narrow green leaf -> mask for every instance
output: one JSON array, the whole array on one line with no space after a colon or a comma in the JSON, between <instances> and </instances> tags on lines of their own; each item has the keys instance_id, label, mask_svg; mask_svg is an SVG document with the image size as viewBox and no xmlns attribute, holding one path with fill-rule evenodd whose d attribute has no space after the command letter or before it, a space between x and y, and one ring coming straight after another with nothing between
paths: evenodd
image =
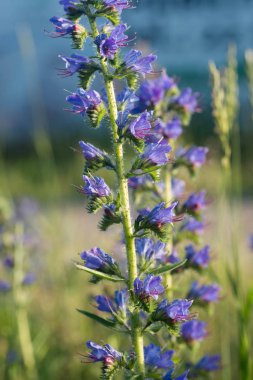
<instances>
[{"instance_id":1,"label":"narrow green leaf","mask_svg":"<svg viewBox=\"0 0 253 380\"><path fill-rule=\"evenodd\" d=\"M108 280L114 282L118 282L125 281L125 279L118 277L106 274L86 267L80 264L76 263L75 264L75 265L77 269L82 270L90 274L100 278L103 279Z\"/></svg>"},{"instance_id":2,"label":"narrow green leaf","mask_svg":"<svg viewBox=\"0 0 253 380\"><path fill-rule=\"evenodd\" d=\"M187 261L188 260L185 260L178 263L172 265L170 264L165 265L159 268L151 269L153 270L148 271L148 274L153 274L155 275L164 274L168 272L170 272L183 266Z\"/></svg>"},{"instance_id":3,"label":"narrow green leaf","mask_svg":"<svg viewBox=\"0 0 253 380\"><path fill-rule=\"evenodd\" d=\"M87 311L83 310L77 309L78 312L82 314L91 319L92 319L106 327L111 328L113 328L115 326L115 322L113 321L107 320L96 315Z\"/></svg>"}]
</instances>

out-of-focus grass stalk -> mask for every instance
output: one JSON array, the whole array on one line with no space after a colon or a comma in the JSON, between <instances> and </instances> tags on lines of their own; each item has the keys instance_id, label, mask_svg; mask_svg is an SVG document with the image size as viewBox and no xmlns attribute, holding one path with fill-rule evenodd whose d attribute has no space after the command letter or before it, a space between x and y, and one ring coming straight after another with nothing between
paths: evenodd
<instances>
[{"instance_id":1,"label":"out-of-focus grass stalk","mask_svg":"<svg viewBox=\"0 0 253 380\"><path fill-rule=\"evenodd\" d=\"M23 359L27 374L27 379L32 380L37 380L38 376L37 371L31 335L28 315L27 308L27 293L22 284L23 279L25 275L24 270L24 261L25 251L23 245L23 236L24 232L22 223L17 223L15 230L15 241L14 258L15 262L14 269L13 288L15 305L17 322L19 340Z\"/></svg>"},{"instance_id":2,"label":"out-of-focus grass stalk","mask_svg":"<svg viewBox=\"0 0 253 380\"><path fill-rule=\"evenodd\" d=\"M228 219L224 219L221 228L223 232L230 226L229 231L229 236L230 244L225 247L228 252L232 250L232 256L224 255L223 260L224 269L235 301L237 320L238 360L238 365L239 375L241 380L251 380L250 367L250 354L247 330L247 325L244 315L244 308L245 308L240 266L239 251L240 216L239 211L241 207L241 166L240 143L240 134L238 120L239 103L238 96L238 81L237 70L236 47L230 46L228 53L228 65L223 72L219 71L214 63L210 63L210 70L212 81L213 114L216 124L216 131L220 141L222 152L222 159L221 161L223 178L221 191L222 195L222 209ZM223 353L225 364L223 374L223 378L228 380L231 379L231 364L235 362L234 357L232 363L230 350L231 332L226 327L230 325L224 324ZM229 310L230 306L228 299L225 304L224 321L229 314Z\"/></svg>"},{"instance_id":3,"label":"out-of-focus grass stalk","mask_svg":"<svg viewBox=\"0 0 253 380\"><path fill-rule=\"evenodd\" d=\"M248 81L248 86L249 90L250 100L252 111L252 121L253 119L253 50L247 50L245 54L246 68L247 77Z\"/></svg>"}]
</instances>

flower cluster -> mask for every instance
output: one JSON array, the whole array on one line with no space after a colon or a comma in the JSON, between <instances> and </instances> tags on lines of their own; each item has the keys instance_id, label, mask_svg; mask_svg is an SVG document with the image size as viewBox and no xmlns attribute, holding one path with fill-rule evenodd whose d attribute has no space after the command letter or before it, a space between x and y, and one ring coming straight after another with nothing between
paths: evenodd
<instances>
[{"instance_id":1,"label":"flower cluster","mask_svg":"<svg viewBox=\"0 0 253 380\"><path fill-rule=\"evenodd\" d=\"M133 7L129 0L61 0L65 17L54 17L50 20L55 27L52 37L69 36L75 49L81 49L86 39L90 39L95 52L90 58L77 53L70 56L60 55L66 67L59 71L63 77L76 75L79 79L79 88L65 98L70 106L69 111L83 119L87 125L97 128L105 122L111 127L113 153L106 152L87 142L80 141L79 145L85 160L83 176L84 185L77 189L86 196L88 212L94 213L100 210L103 214L99 226L103 231L115 224L122 224L126 260L122 259L121 263L98 247L83 251L80 255L82 263L76 263L77 268L91 275L93 284L103 280L124 285L111 296L106 292L95 297L96 313L79 309L82 314L99 324L130 335L133 343L127 352L120 352L108 344L102 345L90 341L86 344L90 352L85 356L87 362L101 362L103 379L112 379L118 370L125 372L124 377L143 379L187 380L197 374L219 369L218 358L204 357L196 364L182 363L178 369L178 346L184 344L187 349L196 342L202 341L207 335L206 323L196 318L198 313L193 308L209 304L219 298L219 289L217 284L199 286L194 282L186 297L174 297L174 290L181 291L171 284L174 276L182 276L189 269L193 274L200 273L209 266L211 258L209 245L197 247L205 225L201 214L207 206L206 191L194 192L185 197L185 183L180 177L181 171L186 170L192 175L205 163L208 149L204 147L183 147L183 130L190 122L193 114L199 110L198 95L189 88L180 89L174 78L167 75L165 71L157 73L154 66L157 57L152 54L143 55L141 51L127 48L131 40L129 28L121 19L122 11ZM100 169L113 171L117 180L116 186L110 188L106 181L96 173ZM135 152L133 161L127 170L124 148L130 144ZM173 342L173 350L161 348L155 334L160 334L169 344ZM101 77L105 88L100 91L91 86L96 75ZM156 341L144 347L143 336L151 333ZM125 82L123 91L116 93L114 80ZM134 206L140 205L133 214L130 205L131 194L135 202ZM185 257L179 253L185 243ZM81 24L83 17L86 21L87 29ZM145 77L152 73L152 79Z\"/></svg>"}]
</instances>

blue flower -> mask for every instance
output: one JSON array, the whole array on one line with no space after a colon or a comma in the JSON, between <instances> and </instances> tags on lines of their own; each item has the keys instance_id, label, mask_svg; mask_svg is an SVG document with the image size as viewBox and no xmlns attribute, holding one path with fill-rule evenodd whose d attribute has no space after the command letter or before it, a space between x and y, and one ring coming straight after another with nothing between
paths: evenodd
<instances>
[{"instance_id":1,"label":"blue flower","mask_svg":"<svg viewBox=\"0 0 253 380\"><path fill-rule=\"evenodd\" d=\"M196 218L190 217L192 218L188 218L181 228L182 231L187 231L191 233L200 234L202 234L204 230L204 226L203 222L195 219Z\"/></svg>"},{"instance_id":2,"label":"blue flower","mask_svg":"<svg viewBox=\"0 0 253 380\"><path fill-rule=\"evenodd\" d=\"M60 58L64 61L66 65L65 69L60 69L59 71L61 76L68 77L73 75L77 72L84 71L92 67L94 67L95 63L94 61L90 60L91 59L76 54L72 54L71 57L67 57L62 55L59 55L59 59Z\"/></svg>"},{"instance_id":3,"label":"blue flower","mask_svg":"<svg viewBox=\"0 0 253 380\"><path fill-rule=\"evenodd\" d=\"M170 145L168 144L155 144L151 143L146 146L146 147L143 153L142 153L137 161L136 166L134 169L148 169L153 167L160 166L167 164L169 162L169 158L168 153L170 153L172 149Z\"/></svg>"},{"instance_id":4,"label":"blue flower","mask_svg":"<svg viewBox=\"0 0 253 380\"><path fill-rule=\"evenodd\" d=\"M11 285L6 281L0 279L0 292L5 293L9 291L10 289L11 291Z\"/></svg>"},{"instance_id":5,"label":"blue flower","mask_svg":"<svg viewBox=\"0 0 253 380\"><path fill-rule=\"evenodd\" d=\"M129 298L128 289L124 289L124 290L115 291L114 297L113 300L103 295L96 296L95 299L97 303L97 307L99 311L110 313L119 313L119 312L124 315L126 315L127 311L127 303Z\"/></svg>"},{"instance_id":6,"label":"blue flower","mask_svg":"<svg viewBox=\"0 0 253 380\"><path fill-rule=\"evenodd\" d=\"M151 127L150 120L150 114L146 111L143 113L138 117L132 121L128 127L128 132L137 139L145 139L145 137L149 134L150 134Z\"/></svg>"},{"instance_id":7,"label":"blue flower","mask_svg":"<svg viewBox=\"0 0 253 380\"><path fill-rule=\"evenodd\" d=\"M172 179L172 192L174 197L176 198L181 197L185 189L185 182L182 180L178 179L174 177Z\"/></svg>"},{"instance_id":8,"label":"blue flower","mask_svg":"<svg viewBox=\"0 0 253 380\"><path fill-rule=\"evenodd\" d=\"M89 340L86 344L87 346L91 351L88 356L91 362L102 362L107 366L113 365L116 361L120 361L122 358L122 354L114 349L113 347L108 344L101 346Z\"/></svg>"},{"instance_id":9,"label":"blue flower","mask_svg":"<svg viewBox=\"0 0 253 380\"><path fill-rule=\"evenodd\" d=\"M187 297L191 299L196 299L202 303L206 304L217 301L219 300L219 296L220 288L217 284L206 285L198 286L198 282L196 281L194 282L193 282L189 292L188 293Z\"/></svg>"},{"instance_id":10,"label":"blue flower","mask_svg":"<svg viewBox=\"0 0 253 380\"><path fill-rule=\"evenodd\" d=\"M74 32L76 32L80 29L79 25L67 19L55 17L55 16L49 20L55 27L55 32L49 34L53 37L58 37L65 36Z\"/></svg>"},{"instance_id":11,"label":"blue flower","mask_svg":"<svg viewBox=\"0 0 253 380\"><path fill-rule=\"evenodd\" d=\"M194 93L191 88L185 88L181 93L180 95L175 98L174 97L173 103L180 107L185 111L191 113L193 113L197 111L198 109L198 102L197 97L198 99L198 93Z\"/></svg>"},{"instance_id":12,"label":"blue flower","mask_svg":"<svg viewBox=\"0 0 253 380\"><path fill-rule=\"evenodd\" d=\"M14 258L10 256L6 256L5 258L4 256L3 263L4 267L8 269L12 269L14 266Z\"/></svg>"},{"instance_id":13,"label":"blue flower","mask_svg":"<svg viewBox=\"0 0 253 380\"><path fill-rule=\"evenodd\" d=\"M98 109L98 106L101 104L102 100L98 92L94 90L91 90L87 91L81 88L79 88L76 93L73 93L66 98L66 101L70 103L73 107L72 112L77 114L81 114L82 116L89 111Z\"/></svg>"},{"instance_id":14,"label":"blue flower","mask_svg":"<svg viewBox=\"0 0 253 380\"><path fill-rule=\"evenodd\" d=\"M110 169L114 167L107 154L102 151L91 144L89 143L85 143L84 141L80 141L79 144L82 150L83 155L86 161L86 168L84 169L97 169L104 166Z\"/></svg>"},{"instance_id":15,"label":"blue flower","mask_svg":"<svg viewBox=\"0 0 253 380\"><path fill-rule=\"evenodd\" d=\"M93 176L95 177L90 177L86 175L83 175L83 179L85 183L85 185L83 188L83 192L88 196L97 197L99 198L104 197L108 197L111 195L111 191L107 184L105 182L103 178L101 177Z\"/></svg>"},{"instance_id":16,"label":"blue flower","mask_svg":"<svg viewBox=\"0 0 253 380\"><path fill-rule=\"evenodd\" d=\"M194 146L185 151L186 150L179 151L179 157L183 159L190 165L194 168L197 168L202 166L206 161L206 156L208 152L208 148L204 147L198 147Z\"/></svg>"},{"instance_id":17,"label":"blue flower","mask_svg":"<svg viewBox=\"0 0 253 380\"><path fill-rule=\"evenodd\" d=\"M151 177L148 175L142 175L144 176L131 177L128 179L128 183L129 187L135 190L139 189L146 186L151 181Z\"/></svg>"},{"instance_id":18,"label":"blue flower","mask_svg":"<svg viewBox=\"0 0 253 380\"><path fill-rule=\"evenodd\" d=\"M172 118L169 122L165 123L160 120L158 122L156 125L155 129L163 138L168 139L175 139L179 137L182 134L183 130L182 128L180 119L177 117Z\"/></svg>"},{"instance_id":19,"label":"blue flower","mask_svg":"<svg viewBox=\"0 0 253 380\"><path fill-rule=\"evenodd\" d=\"M206 200L205 199L206 195L206 191L202 190L204 191L199 191L201 192L191 194L184 204L183 206L188 212L192 212L195 213L205 208L206 204Z\"/></svg>"},{"instance_id":20,"label":"blue flower","mask_svg":"<svg viewBox=\"0 0 253 380\"><path fill-rule=\"evenodd\" d=\"M104 4L108 7L111 7L115 9L120 12L124 9L130 8L131 6L129 0L104 0Z\"/></svg>"},{"instance_id":21,"label":"blue flower","mask_svg":"<svg viewBox=\"0 0 253 380\"><path fill-rule=\"evenodd\" d=\"M193 302L186 299L177 299L169 303L168 300L163 300L158 306L156 310L153 314L153 320L156 321L162 321L168 324L187 321L191 317L190 314L189 310Z\"/></svg>"},{"instance_id":22,"label":"blue flower","mask_svg":"<svg viewBox=\"0 0 253 380\"><path fill-rule=\"evenodd\" d=\"M144 280L145 281L142 281L138 278L135 279L134 284L134 289L135 293L138 297L140 300L145 302L150 300L150 298L154 298L156 301L158 298L158 296L164 292L164 288L162 284L162 278L159 276L148 275Z\"/></svg>"},{"instance_id":23,"label":"blue flower","mask_svg":"<svg viewBox=\"0 0 253 380\"><path fill-rule=\"evenodd\" d=\"M91 269L100 271L104 273L111 274L119 274L119 270L118 265L112 257L106 253L101 249L97 247L95 247L87 251L85 251L80 254L81 259L85 262L84 264L86 267Z\"/></svg>"},{"instance_id":24,"label":"blue flower","mask_svg":"<svg viewBox=\"0 0 253 380\"><path fill-rule=\"evenodd\" d=\"M164 369L168 369L174 365L172 359L174 352L173 350L170 350L162 352L161 348L160 347L153 344L151 344L145 347L144 348L144 354L145 364L150 367L152 367Z\"/></svg>"},{"instance_id":25,"label":"blue flower","mask_svg":"<svg viewBox=\"0 0 253 380\"><path fill-rule=\"evenodd\" d=\"M123 24L120 24L114 28L109 36L105 33L100 35L96 37L95 42L99 49L100 53L102 57L110 59L114 59L117 52L119 48L127 45L128 38L129 37L124 34L127 30L127 26Z\"/></svg>"},{"instance_id":26,"label":"blue flower","mask_svg":"<svg viewBox=\"0 0 253 380\"><path fill-rule=\"evenodd\" d=\"M195 365L194 369L195 368L198 370L203 370L209 372L219 370L221 367L221 359L220 355L207 355L203 357L199 360L199 362Z\"/></svg>"},{"instance_id":27,"label":"blue flower","mask_svg":"<svg viewBox=\"0 0 253 380\"><path fill-rule=\"evenodd\" d=\"M30 272L28 273L27 273L23 279L22 284L25 285L32 285L36 280L36 275L34 273Z\"/></svg>"},{"instance_id":28,"label":"blue flower","mask_svg":"<svg viewBox=\"0 0 253 380\"><path fill-rule=\"evenodd\" d=\"M197 251L194 249L193 245L190 245L185 247L186 254L186 258L188 261L188 265L189 265L193 267L202 269L208 267L211 258L210 257L210 246L206 245L201 250Z\"/></svg>"},{"instance_id":29,"label":"blue flower","mask_svg":"<svg viewBox=\"0 0 253 380\"><path fill-rule=\"evenodd\" d=\"M64 6L64 11L67 12L72 9L76 9L77 8L75 4L80 4L78 0L60 0L59 3L59 4Z\"/></svg>"},{"instance_id":30,"label":"blue flower","mask_svg":"<svg viewBox=\"0 0 253 380\"><path fill-rule=\"evenodd\" d=\"M204 339L206 337L207 333L206 328L207 324L204 322L197 320L192 320L186 322L181 325L181 335L184 341L188 343L192 343L194 341L200 341Z\"/></svg>"},{"instance_id":31,"label":"blue flower","mask_svg":"<svg viewBox=\"0 0 253 380\"><path fill-rule=\"evenodd\" d=\"M163 380L188 380L188 379L187 375L188 377L189 372L188 370L183 373L183 374L176 377L172 377L174 370L175 369L171 369L163 378Z\"/></svg>"},{"instance_id":32,"label":"blue flower","mask_svg":"<svg viewBox=\"0 0 253 380\"><path fill-rule=\"evenodd\" d=\"M152 64L157 58L155 55L151 54L145 57L142 57L142 53L141 52L137 50L131 49L125 56L123 60L122 69L125 67L130 70L139 73L143 75L148 74L153 72Z\"/></svg>"},{"instance_id":33,"label":"blue flower","mask_svg":"<svg viewBox=\"0 0 253 380\"><path fill-rule=\"evenodd\" d=\"M158 204L153 210L148 213L146 217L150 225L162 226L162 225L170 223L170 224L177 220L177 218L175 215L174 210L178 203L179 202L173 202L170 206L166 208L165 206L165 202L161 202L163 203Z\"/></svg>"}]
</instances>

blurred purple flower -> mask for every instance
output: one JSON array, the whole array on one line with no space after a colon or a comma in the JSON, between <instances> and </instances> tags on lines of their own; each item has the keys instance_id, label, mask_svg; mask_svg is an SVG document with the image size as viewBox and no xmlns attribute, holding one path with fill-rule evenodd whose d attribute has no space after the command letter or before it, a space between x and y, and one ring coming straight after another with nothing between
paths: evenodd
<instances>
[{"instance_id":1,"label":"blurred purple flower","mask_svg":"<svg viewBox=\"0 0 253 380\"><path fill-rule=\"evenodd\" d=\"M104 0L104 4L109 7L115 8L116 10L120 12L124 9L130 8L131 7L130 2L129 0Z\"/></svg>"},{"instance_id":2,"label":"blurred purple flower","mask_svg":"<svg viewBox=\"0 0 253 380\"><path fill-rule=\"evenodd\" d=\"M198 370L203 370L209 372L219 370L221 367L221 359L220 355L207 355L203 357L199 360L199 361L195 366L194 368Z\"/></svg>"},{"instance_id":3,"label":"blurred purple flower","mask_svg":"<svg viewBox=\"0 0 253 380\"><path fill-rule=\"evenodd\" d=\"M132 121L128 127L128 129L129 133L137 139L145 139L145 137L149 134L150 134L151 127L150 120L150 114L146 111L142 113L142 114Z\"/></svg>"},{"instance_id":4,"label":"blurred purple flower","mask_svg":"<svg viewBox=\"0 0 253 380\"><path fill-rule=\"evenodd\" d=\"M197 281L193 282L191 287L188 293L187 297L191 299L195 299L207 304L213 302L215 302L219 300L220 287L216 284L215 283L210 285L201 285L199 286Z\"/></svg>"},{"instance_id":5,"label":"blurred purple flower","mask_svg":"<svg viewBox=\"0 0 253 380\"><path fill-rule=\"evenodd\" d=\"M251 250L253 250L253 234L251 234L249 238L249 245Z\"/></svg>"},{"instance_id":6,"label":"blurred purple flower","mask_svg":"<svg viewBox=\"0 0 253 380\"><path fill-rule=\"evenodd\" d=\"M176 198L181 197L185 189L185 182L182 180L178 179L174 177L172 179L172 192L174 197Z\"/></svg>"},{"instance_id":7,"label":"blurred purple flower","mask_svg":"<svg viewBox=\"0 0 253 380\"><path fill-rule=\"evenodd\" d=\"M65 69L59 69L59 72L61 76L68 77L73 75L77 72L84 70L86 70L95 65L94 61L90 60L91 59L76 54L72 54L71 57L67 57L62 55L59 55L59 59L60 58L64 61L66 65Z\"/></svg>"},{"instance_id":8,"label":"blurred purple flower","mask_svg":"<svg viewBox=\"0 0 253 380\"><path fill-rule=\"evenodd\" d=\"M144 280L145 281L142 281L138 278L135 279L134 284L134 289L135 293L141 301L149 301L151 297L157 300L158 296L164 292L164 288L162 284L162 278L159 276L148 275Z\"/></svg>"},{"instance_id":9,"label":"blurred purple flower","mask_svg":"<svg viewBox=\"0 0 253 380\"><path fill-rule=\"evenodd\" d=\"M2 293L6 293L11 290L11 285L7 281L0 279L0 292Z\"/></svg>"},{"instance_id":10,"label":"blurred purple flower","mask_svg":"<svg viewBox=\"0 0 253 380\"><path fill-rule=\"evenodd\" d=\"M183 374L176 377L172 377L174 370L175 369L171 369L163 378L163 380L188 380L188 376L189 372L188 370L183 373Z\"/></svg>"},{"instance_id":11,"label":"blurred purple flower","mask_svg":"<svg viewBox=\"0 0 253 380\"><path fill-rule=\"evenodd\" d=\"M203 222L199 221L192 217L190 218L188 218L181 228L182 231L187 231L192 233L201 234L202 234L204 230L204 226Z\"/></svg>"},{"instance_id":12,"label":"blurred purple flower","mask_svg":"<svg viewBox=\"0 0 253 380\"><path fill-rule=\"evenodd\" d=\"M204 191L199 191L201 192L191 194L188 199L187 199L183 205L183 206L186 210L187 211L193 212L197 212L205 208L206 206L206 201L205 199L206 195L206 191L202 190Z\"/></svg>"},{"instance_id":13,"label":"blurred purple flower","mask_svg":"<svg viewBox=\"0 0 253 380\"><path fill-rule=\"evenodd\" d=\"M208 152L208 148L204 147L197 147L193 146L186 151L184 150L179 151L177 155L187 161L193 168L197 168L202 166L206 161L206 156Z\"/></svg>"},{"instance_id":14,"label":"blurred purple flower","mask_svg":"<svg viewBox=\"0 0 253 380\"><path fill-rule=\"evenodd\" d=\"M184 341L188 343L191 343L195 341L200 341L204 339L206 337L207 333L206 329L207 323L197 320L193 320L185 322L181 326L181 335Z\"/></svg>"},{"instance_id":15,"label":"blurred purple flower","mask_svg":"<svg viewBox=\"0 0 253 380\"><path fill-rule=\"evenodd\" d=\"M111 195L111 191L107 184L105 182L103 178L101 177L93 176L95 177L90 177L86 175L83 175L83 179L85 183L85 185L83 188L83 192L88 196L99 197L97 198L103 197L107 197Z\"/></svg>"},{"instance_id":16,"label":"blurred purple flower","mask_svg":"<svg viewBox=\"0 0 253 380\"><path fill-rule=\"evenodd\" d=\"M173 350L170 350L162 352L161 348L160 347L153 344L151 344L145 347L144 348L144 352L145 364L150 367L165 369L167 370L168 369L174 365L172 359L174 352Z\"/></svg>"},{"instance_id":17,"label":"blurred purple flower","mask_svg":"<svg viewBox=\"0 0 253 380\"><path fill-rule=\"evenodd\" d=\"M182 128L180 119L176 117L175 117L172 119L167 123L165 123L160 120L159 119L156 125L155 130L155 131L160 134L163 138L170 139L175 139L177 138L182 134L183 130Z\"/></svg>"},{"instance_id":18,"label":"blurred purple flower","mask_svg":"<svg viewBox=\"0 0 253 380\"><path fill-rule=\"evenodd\" d=\"M79 0L60 0L59 3L61 5L63 5L65 13L66 12L67 12L71 9L76 9L76 5L74 4L79 4L80 6L80 4Z\"/></svg>"},{"instance_id":19,"label":"blurred purple flower","mask_svg":"<svg viewBox=\"0 0 253 380\"><path fill-rule=\"evenodd\" d=\"M112 299L107 297L103 295L96 296L95 299L97 303L97 307L99 311L110 313L114 312L115 313L120 312L125 315L126 315L127 311L127 303L129 298L128 289L123 289L125 290L119 290L115 291L114 298Z\"/></svg>"},{"instance_id":20,"label":"blurred purple flower","mask_svg":"<svg viewBox=\"0 0 253 380\"><path fill-rule=\"evenodd\" d=\"M4 267L8 269L12 269L14 266L14 258L10 256L6 256L5 258L4 256L3 263Z\"/></svg>"},{"instance_id":21,"label":"blurred purple flower","mask_svg":"<svg viewBox=\"0 0 253 380\"><path fill-rule=\"evenodd\" d=\"M138 163L139 163L137 169L147 169L151 167L164 165L169 162L168 152L169 153L170 153L172 149L170 145L168 144L154 144L152 143L147 145L144 151L140 156Z\"/></svg>"},{"instance_id":22,"label":"blurred purple flower","mask_svg":"<svg viewBox=\"0 0 253 380\"><path fill-rule=\"evenodd\" d=\"M162 225L170 223L170 224L178 220L178 217L175 216L174 210L178 203L179 202L173 202L170 206L166 208L165 206L165 202L161 202L163 203L158 204L155 208L148 213L146 217L150 225L162 226Z\"/></svg>"},{"instance_id":23,"label":"blurred purple flower","mask_svg":"<svg viewBox=\"0 0 253 380\"><path fill-rule=\"evenodd\" d=\"M199 95L198 93L194 93L191 88L187 88L183 89L180 95L173 99L173 103L180 107L182 107L184 111L191 113L193 113L197 111L198 109L198 100L197 100Z\"/></svg>"},{"instance_id":24,"label":"blurred purple flower","mask_svg":"<svg viewBox=\"0 0 253 380\"><path fill-rule=\"evenodd\" d=\"M30 273L27 273L23 279L22 284L25 285L32 285L36 280L36 275L32 272L28 272Z\"/></svg>"},{"instance_id":25,"label":"blurred purple flower","mask_svg":"<svg viewBox=\"0 0 253 380\"><path fill-rule=\"evenodd\" d=\"M188 261L188 265L198 268L202 269L208 267L208 265L210 261L210 246L207 245L202 248L201 250L197 251L194 249L193 245L190 245L185 247L186 254L186 258Z\"/></svg>"}]
</instances>

